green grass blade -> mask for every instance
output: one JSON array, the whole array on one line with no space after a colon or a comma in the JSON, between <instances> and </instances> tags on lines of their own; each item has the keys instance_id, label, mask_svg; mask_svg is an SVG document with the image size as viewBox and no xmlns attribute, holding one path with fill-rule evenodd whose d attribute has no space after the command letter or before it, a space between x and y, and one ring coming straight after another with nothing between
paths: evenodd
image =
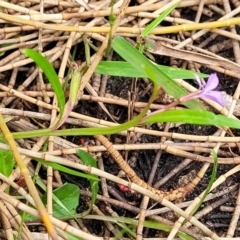
<instances>
[{"instance_id":1,"label":"green grass blade","mask_svg":"<svg viewBox=\"0 0 240 240\"><path fill-rule=\"evenodd\" d=\"M134 66L127 62L119 61L101 61L95 70L95 74L96 73L113 76L124 77L143 78L147 78L149 77L146 72L140 71L141 70L135 68ZM199 73L197 73L189 70L177 68L170 67L161 65L157 65L153 63L157 68L170 78L175 79L195 79L195 75L197 75L201 78L205 78L209 76L210 75Z\"/></svg>"},{"instance_id":2,"label":"green grass blade","mask_svg":"<svg viewBox=\"0 0 240 240\"><path fill-rule=\"evenodd\" d=\"M65 104L65 98L63 90L58 77L53 67L49 61L44 57L36 51L31 49L24 49L22 52L28 57L32 59L43 72L46 76L50 83L55 93L57 98L58 104L60 111L60 120L62 117Z\"/></svg>"},{"instance_id":3,"label":"green grass blade","mask_svg":"<svg viewBox=\"0 0 240 240\"><path fill-rule=\"evenodd\" d=\"M89 166L97 168L96 158L95 160L89 153L82 150L77 150L77 154L78 156L86 166ZM92 195L91 204L91 208L95 203L97 196L99 188L98 181L93 180L89 179L90 184L91 188ZM97 176L93 174L88 174L90 175L97 178L98 180L98 176Z\"/></svg>"},{"instance_id":4,"label":"green grass blade","mask_svg":"<svg viewBox=\"0 0 240 240\"><path fill-rule=\"evenodd\" d=\"M51 162L47 161L45 161L41 159L34 158L34 160L37 160L35 161L42 163L40 164L46 165L63 172L76 176L85 178L89 180L90 179L95 181L99 181L97 180L99 179L93 176L88 175L90 174L85 174L78 171L73 170L69 168L63 166L56 163Z\"/></svg>"},{"instance_id":5,"label":"green grass blade","mask_svg":"<svg viewBox=\"0 0 240 240\"><path fill-rule=\"evenodd\" d=\"M168 16L177 6L180 2L179 0L177 3L176 3L172 6L171 6L165 11L161 14L160 14L158 18L157 18L153 21L143 30L142 35L144 37L145 37L164 20L166 16Z\"/></svg>"},{"instance_id":6,"label":"green grass blade","mask_svg":"<svg viewBox=\"0 0 240 240\"><path fill-rule=\"evenodd\" d=\"M164 112L153 114L148 117L148 116L144 119L143 119L142 123L146 124L150 123L163 122L182 122L184 123L195 124L212 125L230 127L239 129L240 127L240 122L239 120L231 119L225 116L221 115L220 114L216 115L214 113L207 111L202 111L187 109L183 110L168 110Z\"/></svg>"},{"instance_id":7,"label":"green grass blade","mask_svg":"<svg viewBox=\"0 0 240 240\"><path fill-rule=\"evenodd\" d=\"M162 72L151 62L143 55L137 50L129 43L121 37L115 37L112 43L112 46L115 51L124 59L128 62L137 70L144 73L158 86L162 86L166 92L178 99L179 98L187 94L186 90L181 87L165 74ZM197 101L193 100L189 101L184 104L185 105L189 108L201 110L204 108Z\"/></svg>"},{"instance_id":8,"label":"green grass blade","mask_svg":"<svg viewBox=\"0 0 240 240\"><path fill-rule=\"evenodd\" d=\"M66 236L67 234L68 240L85 240L79 237L77 237L67 232L65 232Z\"/></svg>"},{"instance_id":9,"label":"green grass blade","mask_svg":"<svg viewBox=\"0 0 240 240\"><path fill-rule=\"evenodd\" d=\"M154 114L145 118L139 123L144 124L160 122L182 122L196 124L216 125L221 126L229 127L237 129L240 129L240 124L239 120L231 119L222 115L216 115L211 112L205 111L191 110L188 109L184 110L170 110L160 113ZM98 134L107 135L117 133L125 130L131 127L137 125L138 121L136 122L133 118L133 120L117 126L112 127L94 128L82 128L68 129L52 131L51 129L44 129L32 131L22 132L18 132L12 133L15 139L20 139L44 136L90 136ZM0 135L0 139L4 139L4 135Z\"/></svg>"},{"instance_id":10,"label":"green grass blade","mask_svg":"<svg viewBox=\"0 0 240 240\"><path fill-rule=\"evenodd\" d=\"M138 220L132 219L133 218L122 217L118 217L100 216L94 216L90 215L83 218L86 219L93 219L100 220L117 224L122 223L131 225L136 226L138 225ZM160 222L154 221L145 220L143 223L143 226L147 228L165 231L166 232L170 232L172 228L173 227L166 224ZM194 240L194 238L189 235L188 235L185 233L180 231L179 230L177 234L180 239L185 240Z\"/></svg>"},{"instance_id":11,"label":"green grass blade","mask_svg":"<svg viewBox=\"0 0 240 240\"><path fill-rule=\"evenodd\" d=\"M211 189L214 182L216 178L217 170L217 156L215 152L216 151L212 151L213 159L214 157L214 162L212 172L210 179L210 180L206 189L204 193L199 202L191 212L190 214L191 216L195 214L200 207L203 202L207 196Z\"/></svg>"},{"instance_id":12,"label":"green grass blade","mask_svg":"<svg viewBox=\"0 0 240 240\"><path fill-rule=\"evenodd\" d=\"M73 69L71 79L70 85L69 98L67 102L64 107L63 114L62 113L63 117L59 119L61 119L58 124L58 128L65 122L75 105L76 105L77 101L77 96L81 80L81 74L79 70L77 69Z\"/></svg>"}]
</instances>

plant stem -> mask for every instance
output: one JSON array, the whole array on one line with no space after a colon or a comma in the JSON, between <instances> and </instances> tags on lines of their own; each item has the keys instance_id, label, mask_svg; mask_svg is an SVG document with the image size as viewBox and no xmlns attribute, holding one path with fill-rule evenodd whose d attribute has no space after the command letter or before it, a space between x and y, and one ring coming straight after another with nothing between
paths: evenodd
<instances>
[{"instance_id":1,"label":"plant stem","mask_svg":"<svg viewBox=\"0 0 240 240\"><path fill-rule=\"evenodd\" d=\"M46 209L41 200L39 196L36 188L32 180L30 173L21 156L18 150L13 136L9 130L2 116L2 114L0 114L0 127L3 133L5 139L8 143L11 150L14 156L16 162L19 168L21 173L23 176L29 190L30 194L32 197L34 201L40 215L47 229L50 236L51 236L52 240L57 240L58 238L55 230L48 214Z\"/></svg>"}]
</instances>

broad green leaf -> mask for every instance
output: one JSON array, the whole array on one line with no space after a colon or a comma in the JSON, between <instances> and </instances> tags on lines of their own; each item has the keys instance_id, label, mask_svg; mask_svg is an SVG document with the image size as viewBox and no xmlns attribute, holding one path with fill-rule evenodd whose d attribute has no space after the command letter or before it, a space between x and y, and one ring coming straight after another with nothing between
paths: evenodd
<instances>
[{"instance_id":1,"label":"broad green leaf","mask_svg":"<svg viewBox=\"0 0 240 240\"><path fill-rule=\"evenodd\" d=\"M5 150L0 149L0 173L1 173L6 176L9 177L12 172L15 162L14 163L13 155L11 151Z\"/></svg>"},{"instance_id":2,"label":"broad green leaf","mask_svg":"<svg viewBox=\"0 0 240 240\"><path fill-rule=\"evenodd\" d=\"M148 116L143 119L142 123L147 124L147 123L166 122L180 122L193 124L197 124L212 125L230 127L239 129L240 127L240 122L239 120L231 119L225 116L220 114L216 115L214 113L207 111L202 111L187 109L185 110L168 110L160 113L152 114Z\"/></svg>"},{"instance_id":3,"label":"broad green leaf","mask_svg":"<svg viewBox=\"0 0 240 240\"><path fill-rule=\"evenodd\" d=\"M76 210L79 203L80 191L79 187L76 185L67 183L62 186L58 188L53 191L53 216L57 218L70 218L74 215L76 215ZM24 218L25 221L32 221L37 219L36 217L29 214L26 214ZM45 205L47 204L47 197L46 193L42 196L42 200ZM58 203L60 202L61 204Z\"/></svg>"},{"instance_id":4,"label":"broad green leaf","mask_svg":"<svg viewBox=\"0 0 240 240\"><path fill-rule=\"evenodd\" d=\"M145 72L141 70L137 69L129 63L128 62L118 61L101 61L95 70L96 73L113 76L127 77L142 78L147 78L149 77L146 72ZM192 71L184 69L170 67L161 65L156 65L155 63L151 63L153 64L161 71L165 74L170 78L175 79L195 79L195 75L197 75L202 78L204 78L208 77L208 74L196 73Z\"/></svg>"},{"instance_id":5,"label":"broad green leaf","mask_svg":"<svg viewBox=\"0 0 240 240\"><path fill-rule=\"evenodd\" d=\"M160 87L160 86L164 87L164 90L168 93L176 98L179 98L187 94L186 90L181 87L165 74L161 71L151 62L143 55L137 50L129 43L121 37L115 37L112 43L112 46L115 51L124 59L128 62L138 71L142 72L148 76L154 83L155 84ZM197 101L193 100L189 101L184 104L185 105L189 108L201 110L204 108Z\"/></svg>"},{"instance_id":6,"label":"broad green leaf","mask_svg":"<svg viewBox=\"0 0 240 240\"><path fill-rule=\"evenodd\" d=\"M65 206L61 201L60 198L59 200L55 194L52 194L52 196L53 200L57 203L55 204L58 204L60 208L64 209L65 211L69 213L69 215L71 214ZM47 187L46 186L38 176L36 178L36 184L40 187L46 192L47 191Z\"/></svg>"},{"instance_id":7,"label":"broad green leaf","mask_svg":"<svg viewBox=\"0 0 240 240\"><path fill-rule=\"evenodd\" d=\"M165 17L169 15L177 6L180 2L179 0L177 3L176 3L172 6L171 6L165 11L161 14L148 25L143 31L141 35L144 37L145 37L155 28L165 19Z\"/></svg>"},{"instance_id":8,"label":"broad green leaf","mask_svg":"<svg viewBox=\"0 0 240 240\"><path fill-rule=\"evenodd\" d=\"M77 154L82 161L86 166L89 166L97 168L96 158L95 160L89 153L82 150L77 150ZM92 180L89 179L90 182L92 195L91 203L92 207L96 200L99 188L98 183L98 181ZM94 177L98 178L97 176L93 174L88 174Z\"/></svg>"},{"instance_id":9,"label":"broad green leaf","mask_svg":"<svg viewBox=\"0 0 240 240\"><path fill-rule=\"evenodd\" d=\"M79 187L76 185L67 183L62 186L61 187L54 190L53 193L61 202L65 207L66 208L62 208L53 198L53 216L57 218L65 217L69 216L70 218L71 216L76 214L76 209L79 203L80 191ZM44 204L45 203L46 205L47 198L46 194L44 194L42 198Z\"/></svg>"},{"instance_id":10,"label":"broad green leaf","mask_svg":"<svg viewBox=\"0 0 240 240\"><path fill-rule=\"evenodd\" d=\"M60 118L61 120L65 104L65 98L63 90L58 77L53 67L49 61L44 57L36 51L31 49L24 49L22 52L28 57L32 59L37 65L43 71L47 78L49 82L50 82L54 92L55 92L57 98L58 104L60 111Z\"/></svg>"}]
</instances>

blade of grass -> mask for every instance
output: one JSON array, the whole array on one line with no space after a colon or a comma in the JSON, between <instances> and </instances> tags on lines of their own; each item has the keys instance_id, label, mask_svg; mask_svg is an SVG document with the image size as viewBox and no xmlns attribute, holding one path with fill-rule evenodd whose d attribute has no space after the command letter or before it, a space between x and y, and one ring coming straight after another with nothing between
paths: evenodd
<instances>
[{"instance_id":1,"label":"blade of grass","mask_svg":"<svg viewBox=\"0 0 240 240\"><path fill-rule=\"evenodd\" d=\"M177 6L180 2L179 0L177 1L173 1L167 4L170 4L170 7L165 11L161 14L144 29L142 33L142 37L145 37L164 20L166 16L168 16ZM174 3L175 2L177 3Z\"/></svg>"},{"instance_id":2,"label":"blade of grass","mask_svg":"<svg viewBox=\"0 0 240 240\"><path fill-rule=\"evenodd\" d=\"M45 161L41 159L34 158L34 160L44 165L49 166L55 169L72 175L85 178L89 180L98 181L98 178L89 174L85 174L78 171L73 170L69 168L59 165L59 164L47 161Z\"/></svg>"},{"instance_id":3,"label":"blade of grass","mask_svg":"<svg viewBox=\"0 0 240 240\"><path fill-rule=\"evenodd\" d=\"M44 73L49 81L56 95L60 112L59 121L62 117L65 104L65 99L64 92L63 92L61 84L57 75L53 67L49 61L44 57L36 51L31 49L24 49L22 52L28 57L34 60L34 61L40 69L41 68Z\"/></svg>"},{"instance_id":4,"label":"blade of grass","mask_svg":"<svg viewBox=\"0 0 240 240\"><path fill-rule=\"evenodd\" d=\"M53 240L57 240L58 238L55 230L48 214L46 209L41 200L39 196L35 186L32 180L30 173L23 160L18 150L15 142L13 137L6 124L1 114L0 115L0 127L2 131L6 141L7 141L13 154L13 155L22 175L23 175L25 181L27 185L29 191L36 205L38 211L42 219L42 220L46 227L49 234Z\"/></svg>"},{"instance_id":5,"label":"blade of grass","mask_svg":"<svg viewBox=\"0 0 240 240\"><path fill-rule=\"evenodd\" d=\"M79 71L76 66L76 69L73 69L71 79L70 85L69 98L66 104L65 103L63 114L61 120L60 120L57 128L59 128L65 121L68 117L75 105L77 101L77 97L78 91L80 85L81 79L81 75L80 71Z\"/></svg>"},{"instance_id":6,"label":"blade of grass","mask_svg":"<svg viewBox=\"0 0 240 240\"><path fill-rule=\"evenodd\" d=\"M170 110L160 113L152 115L143 119L140 123L143 124L153 123L160 122L177 122L198 124L213 125L235 128L236 129L240 129L240 124L239 120L231 119L225 116L221 115L216 115L212 112L204 111L192 110L189 109L185 110ZM52 131L51 129L44 129L32 131L22 132L18 132L12 133L15 139L21 139L34 137L47 136L76 136L83 135L81 136L103 135L107 135L117 133L125 130L137 125L139 122L139 118L134 118L134 119L123 124L118 125L113 127L93 128L82 128L68 129ZM2 135L0 135L0 139L3 139L5 137Z\"/></svg>"},{"instance_id":7,"label":"blade of grass","mask_svg":"<svg viewBox=\"0 0 240 240\"><path fill-rule=\"evenodd\" d=\"M87 134L81 134L84 135L89 135L104 134L102 135L116 133L127 129L137 125L143 117L147 112L149 108L150 104L151 104L158 94L158 89L154 86L152 95L151 96L146 106L138 116L131 120L127 122L113 127L105 128L82 128L77 130L82 131L83 131ZM26 137L30 138L36 135L40 134L41 137L42 135L49 136L54 136L59 130L57 131L58 130L53 131L52 129L40 129L42 130L37 130L29 132L24 132L24 134L20 134L23 139L25 135ZM70 136L72 134L76 135L75 130L71 129L67 129L67 134ZM15 138L19 137L19 133L13 133L15 134L14 136ZM64 135L64 130L60 130L61 131ZM1 140L1 136L0 134L0 138Z\"/></svg>"},{"instance_id":8,"label":"blade of grass","mask_svg":"<svg viewBox=\"0 0 240 240\"><path fill-rule=\"evenodd\" d=\"M149 77L146 72L140 71L130 64L131 63L120 61L101 61L95 70L96 73L113 76L129 77L140 78L147 78ZM157 65L153 63L156 67L170 78L175 79L195 79L195 75L197 75L201 78L205 78L209 76L209 75L201 73L199 73L184 69L170 67L161 65Z\"/></svg>"},{"instance_id":9,"label":"blade of grass","mask_svg":"<svg viewBox=\"0 0 240 240\"><path fill-rule=\"evenodd\" d=\"M148 116L143 119L142 123L146 124L150 123L163 122L180 122L194 124L215 125L219 126L230 127L239 129L240 127L240 122L239 120L231 119L225 116L221 115L215 115L214 113L207 111L201 111L189 109L185 109L187 110L168 110L164 112L153 114L152 115L148 117Z\"/></svg>"},{"instance_id":10,"label":"blade of grass","mask_svg":"<svg viewBox=\"0 0 240 240\"><path fill-rule=\"evenodd\" d=\"M89 153L82 150L77 150L77 154L78 156L86 166L89 166L97 168L96 159L93 158ZM90 175L97 178L98 180L98 181L93 180L89 179L90 184L91 188L92 196L91 201L91 205L87 212L88 213L90 212L92 208L95 203L97 196L99 188L98 183L99 179L98 178L96 175L90 174L88 175Z\"/></svg>"},{"instance_id":11,"label":"blade of grass","mask_svg":"<svg viewBox=\"0 0 240 240\"><path fill-rule=\"evenodd\" d=\"M123 217L118 217L100 216L93 216L89 215L89 216L84 217L84 219L93 219L105 221L114 223L118 224L121 223L128 224L132 225L137 226L138 222L138 220L135 220L131 218ZM161 230L166 232L170 232L172 228L173 227L160 222L154 221L145 220L143 223L144 227L152 229ZM185 240L194 240L194 238L184 232L178 231L178 233L177 234L180 239ZM78 217L76 216L75 216L73 217ZM134 234L136 234L135 232Z\"/></svg>"},{"instance_id":12,"label":"blade of grass","mask_svg":"<svg viewBox=\"0 0 240 240\"><path fill-rule=\"evenodd\" d=\"M124 39L121 37L115 37L112 44L113 49L124 59L128 62L136 69L141 72L145 73L152 80L155 85L164 87L164 90L171 95L178 99L179 98L187 94L186 90L181 87L165 74L162 72L152 63L129 43ZM201 105L196 101L191 100L193 101L189 101L184 104L185 105L189 108L191 108L201 110L203 109Z\"/></svg>"},{"instance_id":13,"label":"blade of grass","mask_svg":"<svg viewBox=\"0 0 240 240\"><path fill-rule=\"evenodd\" d=\"M214 162L212 172L210 179L210 180L206 189L204 193L199 202L191 212L190 215L193 216L197 211L198 210L205 199L210 191L214 182L216 178L217 170L217 156L215 152L216 151L212 151L213 159L214 157Z\"/></svg>"}]
</instances>

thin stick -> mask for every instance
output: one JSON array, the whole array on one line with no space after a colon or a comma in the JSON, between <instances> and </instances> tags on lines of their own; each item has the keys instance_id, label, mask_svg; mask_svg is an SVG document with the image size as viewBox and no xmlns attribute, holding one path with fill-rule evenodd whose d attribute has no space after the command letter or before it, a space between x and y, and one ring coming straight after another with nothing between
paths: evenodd
<instances>
[{"instance_id":1,"label":"thin stick","mask_svg":"<svg viewBox=\"0 0 240 240\"><path fill-rule=\"evenodd\" d=\"M6 124L1 114L0 115L0 127L3 133L5 138L8 143L16 161L21 173L22 174L24 178L30 193L33 198L38 210L39 214L41 217L48 231L48 232L53 240L57 240L58 238L52 223L50 219L46 209L41 200L39 196L35 186L32 180L30 173L23 160L18 150L15 142L13 137Z\"/></svg>"},{"instance_id":2,"label":"thin stick","mask_svg":"<svg viewBox=\"0 0 240 240\"><path fill-rule=\"evenodd\" d=\"M59 25L47 24L40 22L30 20L26 20L19 17L14 17L16 16L0 13L0 18L13 23L17 23L34 27L37 29L41 28L45 29L49 29L53 30L71 32L85 32L104 33L108 33L112 29L109 27L99 27L69 26ZM204 29L210 29L229 26L234 25L238 25L240 22L240 18L239 17L235 18L232 18L224 20L220 20L206 23L186 24L176 26L164 27L158 27L153 30L150 34L162 34L173 33L183 31L188 31ZM136 33L141 34L142 28L120 27L114 30L117 33L123 33L121 32L130 33ZM4 33L6 31L1 29L0 33Z\"/></svg>"}]
</instances>

